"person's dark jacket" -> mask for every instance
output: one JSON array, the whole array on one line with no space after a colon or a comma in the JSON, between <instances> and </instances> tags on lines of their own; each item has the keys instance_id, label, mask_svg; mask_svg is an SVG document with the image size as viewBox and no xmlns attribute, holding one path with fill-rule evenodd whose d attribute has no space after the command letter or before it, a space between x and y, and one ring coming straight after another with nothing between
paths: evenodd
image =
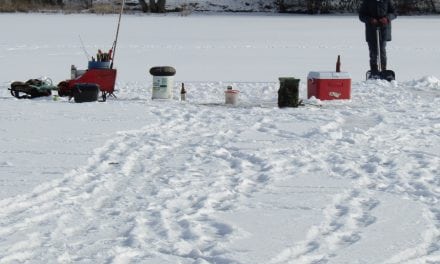
<instances>
[{"instance_id":1,"label":"person's dark jacket","mask_svg":"<svg viewBox=\"0 0 440 264\"><path fill-rule=\"evenodd\" d=\"M391 20L395 19L396 17L395 9L392 0L364 0L361 5L359 12L359 19L366 24L366 29L365 31L366 35L366 41L371 42L376 41L376 29L379 25L381 32L381 35L383 39L387 41L391 41ZM370 22L374 19L378 20L383 17L387 18L389 22L385 25L378 24L378 25L374 25Z\"/></svg>"}]
</instances>

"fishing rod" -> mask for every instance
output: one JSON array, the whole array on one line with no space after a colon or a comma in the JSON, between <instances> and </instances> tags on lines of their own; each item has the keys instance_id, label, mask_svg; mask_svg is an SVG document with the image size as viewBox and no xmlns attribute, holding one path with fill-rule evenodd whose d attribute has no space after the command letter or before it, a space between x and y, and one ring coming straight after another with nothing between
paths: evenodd
<instances>
[{"instance_id":1,"label":"fishing rod","mask_svg":"<svg viewBox=\"0 0 440 264\"><path fill-rule=\"evenodd\" d=\"M125 3L125 0L122 0L121 8L120 10L118 22L117 28L116 35L112 48L113 53L112 60L110 67L111 69L113 68L113 64L116 52L116 48L118 39L119 32L121 19Z\"/></svg>"},{"instance_id":2,"label":"fishing rod","mask_svg":"<svg viewBox=\"0 0 440 264\"><path fill-rule=\"evenodd\" d=\"M88 62L89 61L91 60L91 56L90 55L87 51L85 47L84 43L81 37L81 35L79 35L79 39L83 50L84 54L87 58Z\"/></svg>"}]
</instances>

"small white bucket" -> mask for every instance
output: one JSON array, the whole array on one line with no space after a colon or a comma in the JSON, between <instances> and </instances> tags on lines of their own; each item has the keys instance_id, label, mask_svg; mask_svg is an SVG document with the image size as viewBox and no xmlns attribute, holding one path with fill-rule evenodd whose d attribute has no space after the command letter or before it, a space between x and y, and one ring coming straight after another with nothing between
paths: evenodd
<instances>
[{"instance_id":1,"label":"small white bucket","mask_svg":"<svg viewBox=\"0 0 440 264\"><path fill-rule=\"evenodd\" d=\"M238 101L239 91L237 90L226 90L225 93L225 104L229 104L236 105Z\"/></svg>"},{"instance_id":2,"label":"small white bucket","mask_svg":"<svg viewBox=\"0 0 440 264\"><path fill-rule=\"evenodd\" d=\"M171 99L174 85L174 77L172 76L153 76L153 84L152 99Z\"/></svg>"}]
</instances>

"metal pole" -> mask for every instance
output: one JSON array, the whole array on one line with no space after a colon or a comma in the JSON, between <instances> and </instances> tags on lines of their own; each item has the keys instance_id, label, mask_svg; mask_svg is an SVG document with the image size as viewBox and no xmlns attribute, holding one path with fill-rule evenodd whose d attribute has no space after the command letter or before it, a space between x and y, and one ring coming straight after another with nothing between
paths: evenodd
<instances>
[{"instance_id":1,"label":"metal pole","mask_svg":"<svg viewBox=\"0 0 440 264\"><path fill-rule=\"evenodd\" d=\"M118 22L116 34L115 40L113 44L112 51L113 51L112 62L110 67L111 69L113 68L113 64L116 53L116 49L118 38L120 26L121 18L123 11L125 3L125 0L122 0L121 8L120 10Z\"/></svg>"},{"instance_id":2,"label":"metal pole","mask_svg":"<svg viewBox=\"0 0 440 264\"><path fill-rule=\"evenodd\" d=\"M380 72L382 71L381 66L381 60L380 43L380 30L378 26L376 29L377 48L377 55L378 53L377 59L378 71Z\"/></svg>"}]
</instances>

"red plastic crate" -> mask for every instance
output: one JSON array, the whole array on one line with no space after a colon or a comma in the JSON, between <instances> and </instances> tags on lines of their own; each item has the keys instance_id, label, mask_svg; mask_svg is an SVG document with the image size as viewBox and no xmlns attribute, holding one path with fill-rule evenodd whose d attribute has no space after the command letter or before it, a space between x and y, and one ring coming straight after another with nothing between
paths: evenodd
<instances>
[{"instance_id":1,"label":"red plastic crate","mask_svg":"<svg viewBox=\"0 0 440 264\"><path fill-rule=\"evenodd\" d=\"M347 72L330 72L309 72L307 85L308 97L309 99L313 96L321 100L349 99L351 98L351 78Z\"/></svg>"}]
</instances>

